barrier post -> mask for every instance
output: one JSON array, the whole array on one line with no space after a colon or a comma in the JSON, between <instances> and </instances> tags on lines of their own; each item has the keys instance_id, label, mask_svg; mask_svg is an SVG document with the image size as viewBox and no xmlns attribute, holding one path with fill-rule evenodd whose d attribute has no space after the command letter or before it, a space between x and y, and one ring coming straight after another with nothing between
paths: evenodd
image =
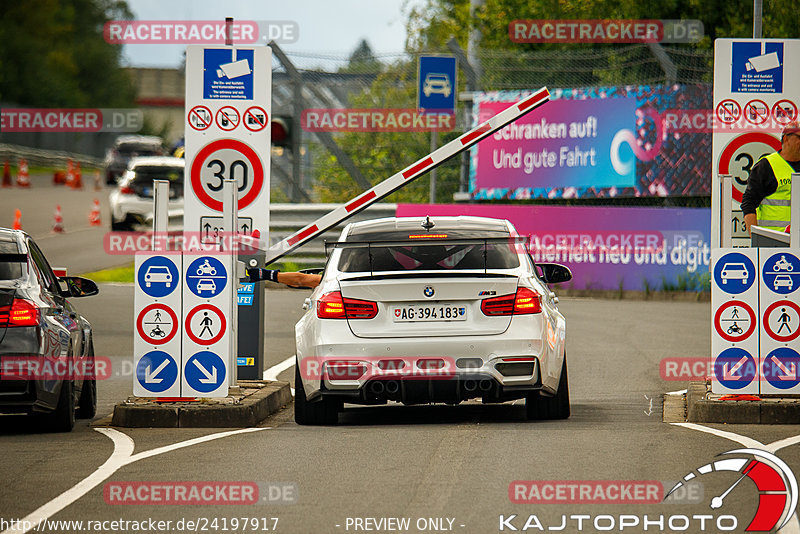
<instances>
[{"instance_id":1,"label":"barrier post","mask_svg":"<svg viewBox=\"0 0 800 534\"><path fill-rule=\"evenodd\" d=\"M732 205L733 201L732 196L733 187L732 183L733 177L730 175L720 175L721 183L721 216L720 243L723 248L732 248Z\"/></svg>"},{"instance_id":2,"label":"barrier post","mask_svg":"<svg viewBox=\"0 0 800 534\"><path fill-rule=\"evenodd\" d=\"M169 180L154 180L153 199L153 234L151 238L151 250L155 251L161 249L165 239L168 227L168 212L169 184Z\"/></svg>"},{"instance_id":3,"label":"barrier post","mask_svg":"<svg viewBox=\"0 0 800 534\"><path fill-rule=\"evenodd\" d=\"M228 273L228 282L232 288L230 301L225 312L228 317L230 331L235 334L228 337L229 341L228 382L229 390L238 384L237 371L238 339L238 302L236 289L239 284L237 263L239 246L238 233L238 184L235 178L224 178L223 183L223 208L222 212L223 222L223 229L220 246L229 248L223 254Z\"/></svg>"}]
</instances>

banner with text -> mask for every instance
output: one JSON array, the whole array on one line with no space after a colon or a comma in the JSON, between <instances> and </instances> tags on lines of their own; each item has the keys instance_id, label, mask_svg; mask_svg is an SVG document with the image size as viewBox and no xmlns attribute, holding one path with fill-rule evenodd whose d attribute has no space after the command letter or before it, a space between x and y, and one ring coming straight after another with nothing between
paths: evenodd
<instances>
[{"instance_id":1,"label":"banner with text","mask_svg":"<svg viewBox=\"0 0 800 534\"><path fill-rule=\"evenodd\" d=\"M576 289L623 290L696 290L708 288L710 253L710 210L706 208L652 208L507 205L446 205L398 204L397 216L449 216L466 215L509 219L521 235L530 237L529 249L534 261L563 263L572 269L574 277L568 286Z\"/></svg>"},{"instance_id":2,"label":"banner with text","mask_svg":"<svg viewBox=\"0 0 800 534\"><path fill-rule=\"evenodd\" d=\"M473 199L584 198L652 196L702 196L711 194L709 182L711 136L709 131L678 131L664 122L666 111L710 109L711 85L696 84L665 87L635 86L553 90L551 102L484 140L471 151L470 190ZM528 95L521 91L500 91L477 94L473 110L477 124Z\"/></svg>"}]
</instances>

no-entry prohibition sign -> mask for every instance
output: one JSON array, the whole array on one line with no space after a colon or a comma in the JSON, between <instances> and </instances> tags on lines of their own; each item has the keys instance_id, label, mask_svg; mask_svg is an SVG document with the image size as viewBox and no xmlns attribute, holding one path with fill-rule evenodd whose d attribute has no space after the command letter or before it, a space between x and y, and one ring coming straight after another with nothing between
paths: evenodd
<instances>
[{"instance_id":1,"label":"no-entry prohibition sign","mask_svg":"<svg viewBox=\"0 0 800 534\"><path fill-rule=\"evenodd\" d=\"M242 210L253 202L261 191L264 181L264 171L262 162L255 150L245 143L234 139L219 139L208 144L199 151L193 160L190 173L192 189L202 204L215 211L222 212L221 192L224 178L232 178L237 180L239 193L237 209Z\"/></svg>"}]
</instances>

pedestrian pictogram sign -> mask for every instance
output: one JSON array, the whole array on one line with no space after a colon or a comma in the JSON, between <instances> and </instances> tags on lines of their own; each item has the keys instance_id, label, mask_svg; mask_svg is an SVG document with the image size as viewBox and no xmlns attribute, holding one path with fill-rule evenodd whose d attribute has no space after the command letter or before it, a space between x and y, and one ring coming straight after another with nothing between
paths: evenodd
<instances>
[{"instance_id":1,"label":"pedestrian pictogram sign","mask_svg":"<svg viewBox=\"0 0 800 534\"><path fill-rule=\"evenodd\" d=\"M146 307L139 312L136 322L137 331L140 337L147 342L154 345L162 345L167 343L172 340L180 329L179 321L176 314L171 307L161 303L155 303Z\"/></svg>"},{"instance_id":2,"label":"pedestrian pictogram sign","mask_svg":"<svg viewBox=\"0 0 800 534\"><path fill-rule=\"evenodd\" d=\"M188 117L188 121L191 127L195 130L202 131L208 129L212 122L212 113L208 107L200 105L201 106L196 106L190 110Z\"/></svg>"},{"instance_id":3,"label":"pedestrian pictogram sign","mask_svg":"<svg viewBox=\"0 0 800 534\"><path fill-rule=\"evenodd\" d=\"M229 131L233 130L238 126L240 119L239 113L236 108L229 106L224 106L217 111L216 116L216 122L219 128L224 131Z\"/></svg>"},{"instance_id":4,"label":"pedestrian pictogram sign","mask_svg":"<svg viewBox=\"0 0 800 534\"><path fill-rule=\"evenodd\" d=\"M714 317L714 325L719 336L728 341L737 342L747 339L755 330L758 322L752 307L743 301L731 300L719 307Z\"/></svg>"},{"instance_id":5,"label":"pedestrian pictogram sign","mask_svg":"<svg viewBox=\"0 0 800 534\"><path fill-rule=\"evenodd\" d=\"M773 339L782 343L786 343L796 340L800 334L800 306L794 302L789 300L779 300L769 305L764 313L763 322L765 332Z\"/></svg>"},{"instance_id":6,"label":"pedestrian pictogram sign","mask_svg":"<svg viewBox=\"0 0 800 534\"><path fill-rule=\"evenodd\" d=\"M136 366L136 383L144 390L149 393L158 393L163 394L175 388L175 394L177 394L180 385L177 380L178 374L178 366L174 358L169 354L160 350L154 350L147 353L140 358ZM140 394L134 391L134 395L145 396L147 394Z\"/></svg>"},{"instance_id":7,"label":"pedestrian pictogram sign","mask_svg":"<svg viewBox=\"0 0 800 534\"><path fill-rule=\"evenodd\" d=\"M269 117L266 111L259 106L252 106L246 110L243 116L244 118L244 124L247 129L253 132L257 132L263 130L269 123Z\"/></svg>"},{"instance_id":8,"label":"pedestrian pictogram sign","mask_svg":"<svg viewBox=\"0 0 800 534\"><path fill-rule=\"evenodd\" d=\"M212 304L202 304L192 309L186 316L185 325L187 335L196 343L203 345L211 345L219 341L224 334L227 328L227 322L225 316L221 310Z\"/></svg>"},{"instance_id":9,"label":"pedestrian pictogram sign","mask_svg":"<svg viewBox=\"0 0 800 534\"><path fill-rule=\"evenodd\" d=\"M187 386L199 394L211 395L226 385L226 367L225 363L220 356L213 352L209 351L202 351L195 354L189 358L184 367L184 380Z\"/></svg>"}]
</instances>

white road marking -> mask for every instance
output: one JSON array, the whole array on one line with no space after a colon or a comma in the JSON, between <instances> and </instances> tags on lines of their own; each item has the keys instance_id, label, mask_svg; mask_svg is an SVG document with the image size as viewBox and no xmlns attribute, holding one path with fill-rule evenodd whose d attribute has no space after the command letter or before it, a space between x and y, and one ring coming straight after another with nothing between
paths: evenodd
<instances>
[{"instance_id":1,"label":"white road marking","mask_svg":"<svg viewBox=\"0 0 800 534\"><path fill-rule=\"evenodd\" d=\"M716 429L693 423L670 423L670 424L715 435L741 444L749 448L757 448L774 453L783 448L800 443L800 435L792 436L766 445L752 438L727 431ZM783 534L800 534L800 523L796 512L786 525L779 532Z\"/></svg>"},{"instance_id":2,"label":"white road marking","mask_svg":"<svg viewBox=\"0 0 800 534\"><path fill-rule=\"evenodd\" d=\"M678 390L670 392L667 392L666 395L682 395L687 393L689 391L686 389L681 389L683 390Z\"/></svg>"},{"instance_id":3,"label":"white road marking","mask_svg":"<svg viewBox=\"0 0 800 534\"><path fill-rule=\"evenodd\" d=\"M34 528L79 499L107 479L122 467L140 460L189 446L238 434L253 432L270 429L266 428L249 428L212 434L133 454L134 442L128 435L111 428L96 428L95 430L110 438L114 444L114 450L109 458L94 472L72 487L17 522L13 528L6 529L1 534L24 534L32 529L24 529L22 525L29 524Z\"/></svg>"},{"instance_id":4,"label":"white road marking","mask_svg":"<svg viewBox=\"0 0 800 534\"><path fill-rule=\"evenodd\" d=\"M278 375L292 367L295 364L296 356L294 355L288 358L280 363L264 371L263 376L263 380L270 380L274 381L277 380ZM296 395L295 394L295 388L290 388L292 396Z\"/></svg>"}]
</instances>

